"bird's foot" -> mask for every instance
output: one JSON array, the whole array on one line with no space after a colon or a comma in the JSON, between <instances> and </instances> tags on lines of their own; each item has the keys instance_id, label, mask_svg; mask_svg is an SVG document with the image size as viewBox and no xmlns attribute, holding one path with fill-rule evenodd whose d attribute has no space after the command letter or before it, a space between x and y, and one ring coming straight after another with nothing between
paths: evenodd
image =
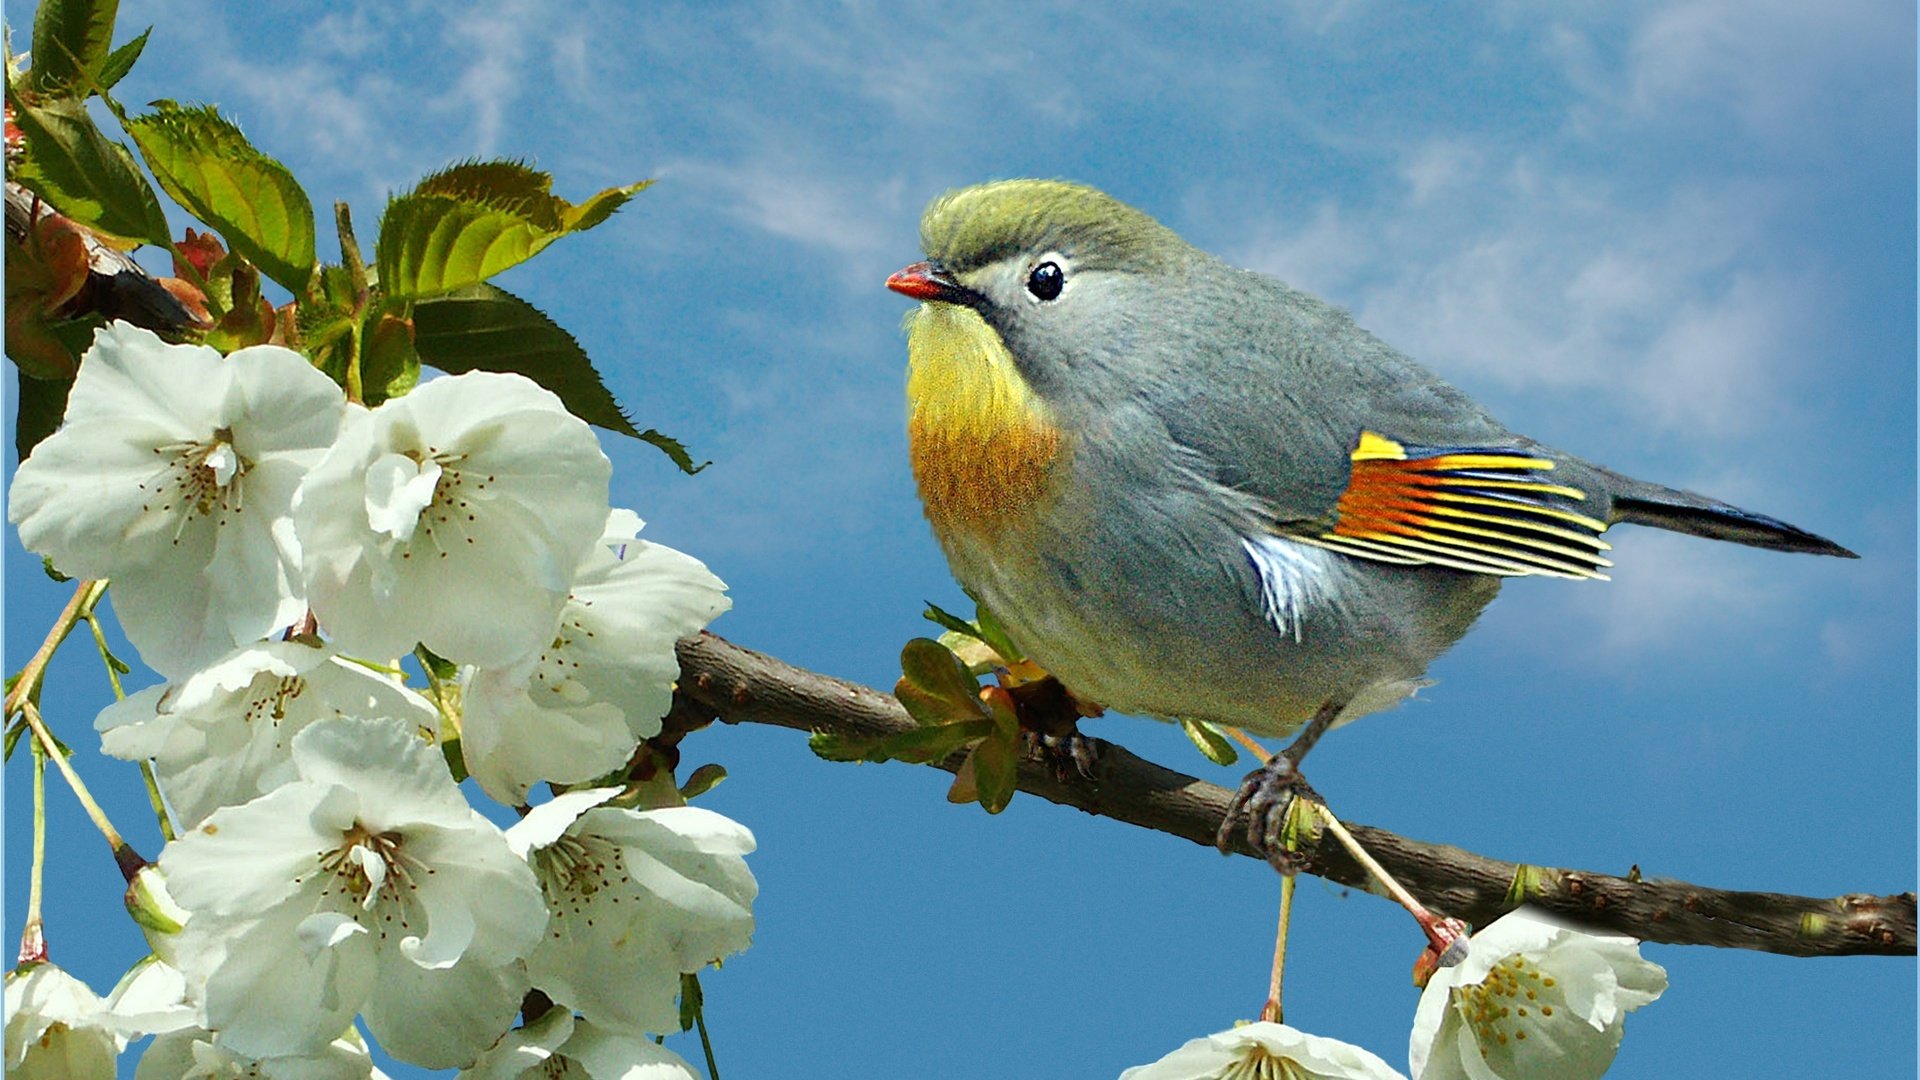
<instances>
[{"instance_id":1,"label":"bird's foot","mask_svg":"<svg viewBox=\"0 0 1920 1080\"><path fill-rule=\"evenodd\" d=\"M1022 742L1029 758L1045 763L1056 778L1064 781L1074 775L1091 780L1104 742L1085 735L1078 729L1077 722L1082 715L1098 715L1097 708L1090 713L1056 678L1048 677L1007 686L1005 690L1014 703L1014 711L1020 725Z\"/></svg>"},{"instance_id":2,"label":"bird's foot","mask_svg":"<svg viewBox=\"0 0 1920 1080\"><path fill-rule=\"evenodd\" d=\"M1224 853L1230 853L1234 843L1234 830L1238 817L1245 812L1247 843L1282 874L1293 874L1303 868L1302 861L1286 847L1286 823L1295 799L1303 797L1316 802L1323 801L1306 782L1292 756L1283 751L1246 776L1229 805L1216 834L1216 846Z\"/></svg>"}]
</instances>

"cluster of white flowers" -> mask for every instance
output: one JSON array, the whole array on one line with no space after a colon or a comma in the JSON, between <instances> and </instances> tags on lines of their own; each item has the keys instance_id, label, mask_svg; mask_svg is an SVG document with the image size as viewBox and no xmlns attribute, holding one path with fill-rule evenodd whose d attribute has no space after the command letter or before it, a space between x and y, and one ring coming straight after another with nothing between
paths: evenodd
<instances>
[{"instance_id":1,"label":"cluster of white flowers","mask_svg":"<svg viewBox=\"0 0 1920 1080\"><path fill-rule=\"evenodd\" d=\"M1503 916L1472 937L1466 961L1438 971L1427 983L1417 1006L1409 1050L1410 1073L1417 1080L1525 1080L1547 1076L1562 1080L1596 1080L1610 1067L1622 1039L1625 1014L1658 998L1667 986L1665 970L1640 956L1637 940L1584 932L1524 907ZM1403 1075L1365 1049L1272 1022L1259 1022L1194 1040L1152 1064L1127 1070L1121 1080L1250 1080L1266 1076L1305 1080L1404 1080Z\"/></svg>"},{"instance_id":2,"label":"cluster of white flowers","mask_svg":"<svg viewBox=\"0 0 1920 1080\"><path fill-rule=\"evenodd\" d=\"M693 1074L647 1036L677 1030L680 977L747 947L752 927L751 833L723 816L681 804L666 785L641 808L617 786L564 792L504 831L471 806L447 764L452 748L487 795L523 808L535 784L575 785L619 771L660 727L678 671L673 644L729 607L722 583L690 556L636 539L641 520L608 504L609 465L589 427L527 378L482 372L436 379L371 410L352 403L299 353L268 345L233 352L171 344L117 322L100 332L73 385L65 424L19 467L8 511L25 545L68 575L111 579L115 614L144 661L169 680L106 709L97 720L107 754L151 762L181 836L165 848L142 894L165 909L144 920L156 952L106 1001L49 963L21 970L7 980L7 1068L45 1075L108 1076L129 1038L155 1033L136 1075L367 1077L374 1072L355 1017L395 1059L495 1078L576 1066L589 1076ZM440 706L402 685L398 660L419 644L462 670ZM514 1028L531 989L556 1007Z\"/></svg>"}]
</instances>

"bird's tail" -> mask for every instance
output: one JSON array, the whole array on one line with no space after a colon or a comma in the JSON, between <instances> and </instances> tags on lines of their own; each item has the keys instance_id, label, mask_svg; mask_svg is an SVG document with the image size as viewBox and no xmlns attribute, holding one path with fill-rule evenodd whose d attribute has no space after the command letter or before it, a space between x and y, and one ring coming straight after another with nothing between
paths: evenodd
<instances>
[{"instance_id":1,"label":"bird's tail","mask_svg":"<svg viewBox=\"0 0 1920 1080\"><path fill-rule=\"evenodd\" d=\"M1857 554L1827 539L1774 518L1693 493L1633 479L1603 470L1612 482L1610 521L1631 523L1775 550L1856 558Z\"/></svg>"}]
</instances>

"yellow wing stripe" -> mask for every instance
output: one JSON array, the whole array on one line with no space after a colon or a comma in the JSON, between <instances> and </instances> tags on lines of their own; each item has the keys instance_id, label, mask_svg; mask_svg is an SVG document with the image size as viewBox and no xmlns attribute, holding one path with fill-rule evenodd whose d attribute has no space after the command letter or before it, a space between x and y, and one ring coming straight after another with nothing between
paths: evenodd
<instances>
[{"instance_id":1,"label":"yellow wing stripe","mask_svg":"<svg viewBox=\"0 0 1920 1080\"><path fill-rule=\"evenodd\" d=\"M1333 528L1309 539L1323 546L1358 557L1404 565L1433 565L1502 576L1538 575L1604 579L1611 562L1600 553L1611 549L1599 536L1608 523L1568 508L1587 497L1580 489L1534 479L1557 466L1553 459L1503 449L1411 446L1372 432L1363 432L1353 453L1349 485L1338 501Z\"/></svg>"}]
</instances>

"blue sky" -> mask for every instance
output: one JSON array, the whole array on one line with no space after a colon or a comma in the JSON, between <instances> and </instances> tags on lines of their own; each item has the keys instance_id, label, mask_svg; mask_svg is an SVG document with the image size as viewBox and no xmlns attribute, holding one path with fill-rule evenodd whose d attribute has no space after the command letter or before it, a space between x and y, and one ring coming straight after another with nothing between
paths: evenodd
<instances>
[{"instance_id":1,"label":"blue sky","mask_svg":"<svg viewBox=\"0 0 1920 1080\"><path fill-rule=\"evenodd\" d=\"M530 156L572 197L645 176L660 180L614 220L503 279L578 335L639 421L681 437L712 469L686 479L652 451L613 442L615 498L730 582L736 606L714 629L800 665L886 687L924 601L961 602L915 503L904 451L902 301L880 282L917 256L918 211L943 189L999 176L1060 176L1091 182L1153 213L1199 246L1321 294L1482 400L1513 428L1635 475L1710 493L1830 536L1862 553L1860 562L1794 557L1634 529L1618 532L1612 583L1514 582L1414 704L1343 729L1315 752L1309 775L1345 817L1515 860L1818 895L1915 887L1915 32L1911 5L1860 0L1422 6L1306 1L1186 13L1148 4L544 5L230 5L126 0L121 35L157 26L122 99L213 100L302 179L319 207L345 198L368 238L387 193L456 158ZM999 818L943 803L944 778L909 766L830 766L787 731L727 728L687 748L732 773L707 803L756 830L762 890L755 947L706 981L710 1021L726 1075L1108 1076L1256 1012L1264 992L1277 883L1258 865L1023 798ZM1634 1016L1614 1076L1893 1075L1911 1068L1916 1038L1912 960L1813 960L1649 946L1673 981L1665 998ZM1417 934L1386 902L1302 879L1287 1018L1404 1064ZM56 789L56 865L48 884L52 956L104 991L136 951L105 853ZM64 595L8 537L7 667L19 667ZM70 647L47 703L54 724L82 748L104 696L96 660ZM1230 784L1166 726L1116 717L1088 728L1173 766ZM29 788L22 762L7 773L7 926L23 911ZM146 816L132 767L93 757L81 763L126 827Z\"/></svg>"}]
</instances>

